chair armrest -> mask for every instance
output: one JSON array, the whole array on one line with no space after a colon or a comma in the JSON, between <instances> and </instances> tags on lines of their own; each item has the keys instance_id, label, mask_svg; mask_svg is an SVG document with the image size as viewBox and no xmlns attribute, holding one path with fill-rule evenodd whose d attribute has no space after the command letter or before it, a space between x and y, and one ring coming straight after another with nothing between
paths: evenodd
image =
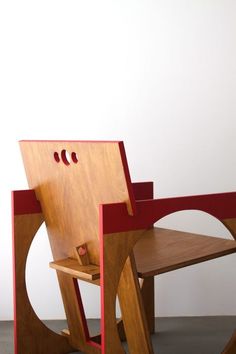
<instances>
[{"instance_id":1,"label":"chair armrest","mask_svg":"<svg viewBox=\"0 0 236 354\"><path fill-rule=\"evenodd\" d=\"M158 220L172 213L183 210L201 210L221 220L236 218L236 192L232 192L230 193L225 193L189 196L169 198L144 200L140 201L136 201L136 212L134 216L128 215L127 208L125 203L105 204L100 206L100 211L102 218L103 233L107 233L118 232L150 228Z\"/></svg>"}]
</instances>

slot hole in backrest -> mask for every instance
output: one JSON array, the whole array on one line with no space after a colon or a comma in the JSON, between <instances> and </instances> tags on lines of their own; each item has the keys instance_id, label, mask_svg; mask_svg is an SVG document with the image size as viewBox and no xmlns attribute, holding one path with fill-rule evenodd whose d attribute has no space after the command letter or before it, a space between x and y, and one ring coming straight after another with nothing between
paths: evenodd
<instances>
[{"instance_id":1,"label":"slot hole in backrest","mask_svg":"<svg viewBox=\"0 0 236 354\"><path fill-rule=\"evenodd\" d=\"M57 163L61 162L60 161L60 157L58 153L59 152L54 152L54 158Z\"/></svg>"},{"instance_id":2,"label":"slot hole in backrest","mask_svg":"<svg viewBox=\"0 0 236 354\"><path fill-rule=\"evenodd\" d=\"M74 163L78 163L78 157L76 152L72 152L71 154L71 158Z\"/></svg>"},{"instance_id":3,"label":"slot hole in backrest","mask_svg":"<svg viewBox=\"0 0 236 354\"><path fill-rule=\"evenodd\" d=\"M71 157L68 151L64 149L61 151L61 158L64 164L68 166L69 164L70 166L71 158Z\"/></svg>"}]
</instances>

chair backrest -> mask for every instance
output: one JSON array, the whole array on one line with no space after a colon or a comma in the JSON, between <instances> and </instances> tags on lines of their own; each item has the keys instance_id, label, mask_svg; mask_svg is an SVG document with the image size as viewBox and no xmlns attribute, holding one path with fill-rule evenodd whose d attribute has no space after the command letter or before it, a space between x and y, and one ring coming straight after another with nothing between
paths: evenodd
<instances>
[{"instance_id":1,"label":"chair backrest","mask_svg":"<svg viewBox=\"0 0 236 354\"><path fill-rule=\"evenodd\" d=\"M73 141L19 141L28 181L30 188L35 190L37 198L41 204L48 232L54 260L74 256L74 248L86 242L91 263L99 264L99 204L126 202L129 213L133 213L135 204L123 142Z\"/></svg>"}]
</instances>

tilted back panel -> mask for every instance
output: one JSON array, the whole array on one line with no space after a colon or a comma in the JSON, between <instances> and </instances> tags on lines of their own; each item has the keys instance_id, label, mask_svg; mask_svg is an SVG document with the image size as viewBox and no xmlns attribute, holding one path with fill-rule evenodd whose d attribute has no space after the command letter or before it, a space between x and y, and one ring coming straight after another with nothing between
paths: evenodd
<instances>
[{"instance_id":1,"label":"tilted back panel","mask_svg":"<svg viewBox=\"0 0 236 354\"><path fill-rule=\"evenodd\" d=\"M99 204L106 203L126 202L129 212L132 213L134 206L134 201L123 142L94 142L72 141L21 141L20 145L27 177L30 188L35 190L37 198L41 204L45 219L54 260L74 256L74 248L84 243L88 246L90 261L95 264L99 264Z\"/></svg>"}]
</instances>

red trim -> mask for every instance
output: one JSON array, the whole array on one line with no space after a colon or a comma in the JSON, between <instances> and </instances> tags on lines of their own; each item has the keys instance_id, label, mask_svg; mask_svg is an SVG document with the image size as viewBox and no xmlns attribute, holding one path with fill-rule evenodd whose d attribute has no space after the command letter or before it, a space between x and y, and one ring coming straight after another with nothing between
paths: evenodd
<instances>
[{"instance_id":1,"label":"red trim","mask_svg":"<svg viewBox=\"0 0 236 354\"><path fill-rule=\"evenodd\" d=\"M128 164L127 160L124 146L123 142L119 142L119 146L121 157L122 162L124 170L126 180L128 191L130 201L132 210L131 211L131 212L134 216L136 213L136 205L135 198L132 185L129 171Z\"/></svg>"},{"instance_id":2,"label":"red trim","mask_svg":"<svg viewBox=\"0 0 236 354\"><path fill-rule=\"evenodd\" d=\"M103 228L103 206L99 204L99 228L100 258L100 278L101 306L101 354L105 354L105 310L104 297L105 293L104 288L104 249ZM122 204L125 206L126 213L127 213L127 209L126 204Z\"/></svg>"},{"instance_id":3,"label":"red trim","mask_svg":"<svg viewBox=\"0 0 236 354\"><path fill-rule=\"evenodd\" d=\"M96 348L101 349L101 345L100 344L95 342L91 340L87 341L87 344L91 346Z\"/></svg>"},{"instance_id":4,"label":"red trim","mask_svg":"<svg viewBox=\"0 0 236 354\"><path fill-rule=\"evenodd\" d=\"M26 142L37 142L48 143L52 142L52 143L56 142L56 143L60 142L67 143L73 143L77 142L82 143L119 143L122 141L118 140L85 140L19 140L19 143Z\"/></svg>"},{"instance_id":5,"label":"red trim","mask_svg":"<svg viewBox=\"0 0 236 354\"><path fill-rule=\"evenodd\" d=\"M17 323L16 304L16 271L15 266L16 268L15 261L15 242L14 223L14 193L12 193L11 196L11 202L12 222L12 257L13 277L13 304L14 324L14 354L17 354L18 350L17 345Z\"/></svg>"},{"instance_id":6,"label":"red trim","mask_svg":"<svg viewBox=\"0 0 236 354\"><path fill-rule=\"evenodd\" d=\"M41 208L40 203L36 198L35 191L33 190L20 190L18 191L13 191L12 194L12 203L13 211L14 215L32 214L36 213L40 213L42 212Z\"/></svg>"},{"instance_id":7,"label":"red trim","mask_svg":"<svg viewBox=\"0 0 236 354\"><path fill-rule=\"evenodd\" d=\"M89 332L85 315L84 309L80 292L78 282L76 278L73 278L73 282L76 295L79 308L82 319L83 328L86 339L86 341L89 341L90 339Z\"/></svg>"},{"instance_id":8,"label":"red trim","mask_svg":"<svg viewBox=\"0 0 236 354\"><path fill-rule=\"evenodd\" d=\"M91 340L88 327L86 318L85 314L82 300L81 295L79 288L78 282L76 278L73 278L74 289L75 289L77 299L80 312L82 319L82 323L85 336L87 345L88 344L94 347L101 348L101 346L97 343Z\"/></svg>"},{"instance_id":9,"label":"red trim","mask_svg":"<svg viewBox=\"0 0 236 354\"><path fill-rule=\"evenodd\" d=\"M153 199L153 189L154 187L153 182L135 182L137 183L132 183L133 193L134 191L134 196L136 201L138 200Z\"/></svg>"},{"instance_id":10,"label":"red trim","mask_svg":"<svg viewBox=\"0 0 236 354\"><path fill-rule=\"evenodd\" d=\"M137 201L136 204L137 212L135 216L128 215L125 203L108 204L102 205L103 213L103 232L106 233L118 232L141 229L150 227L154 223L165 216L178 211L185 210L200 210L210 214L220 220L236 218L236 192L226 193L205 195L181 197L152 200Z\"/></svg>"}]
</instances>

